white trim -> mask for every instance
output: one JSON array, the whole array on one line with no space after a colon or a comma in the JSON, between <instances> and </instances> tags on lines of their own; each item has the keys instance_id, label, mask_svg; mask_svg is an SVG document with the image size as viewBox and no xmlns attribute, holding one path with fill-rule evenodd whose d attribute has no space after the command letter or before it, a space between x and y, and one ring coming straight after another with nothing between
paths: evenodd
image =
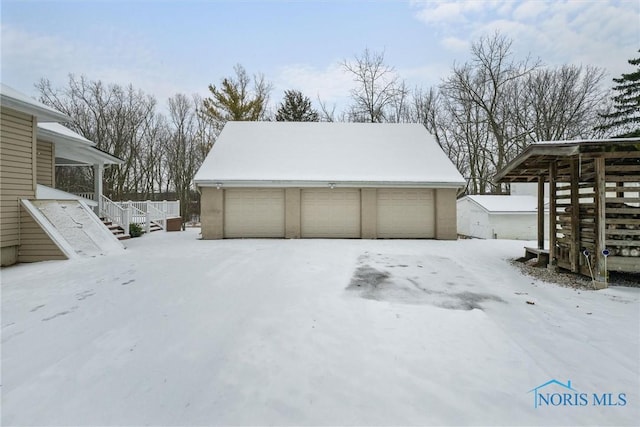
<instances>
[{"instance_id":1,"label":"white trim","mask_svg":"<svg viewBox=\"0 0 640 427\"><path fill-rule=\"evenodd\" d=\"M0 86L0 105L4 108L8 108L37 117L39 122L67 122L72 120L70 117L56 110L28 97L24 94L2 83Z\"/></svg>"},{"instance_id":2,"label":"white trim","mask_svg":"<svg viewBox=\"0 0 640 427\"><path fill-rule=\"evenodd\" d=\"M421 182L399 181L284 181L262 180L235 180L231 181L219 180L198 180L194 183L200 187L231 188L253 188L257 187L276 188L375 188L387 187L392 188L461 188L467 184L463 182Z\"/></svg>"}]
</instances>

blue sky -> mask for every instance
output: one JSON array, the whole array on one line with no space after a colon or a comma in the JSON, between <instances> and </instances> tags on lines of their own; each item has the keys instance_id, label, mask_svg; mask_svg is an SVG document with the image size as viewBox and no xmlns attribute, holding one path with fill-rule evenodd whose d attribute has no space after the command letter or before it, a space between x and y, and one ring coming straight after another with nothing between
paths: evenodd
<instances>
[{"instance_id":1,"label":"blue sky","mask_svg":"<svg viewBox=\"0 0 640 427\"><path fill-rule=\"evenodd\" d=\"M384 51L386 60L412 86L432 86L448 75L453 63L468 61L470 43L497 30L512 38L515 57L535 56L550 66L565 63L602 66L609 72L607 80L631 69L625 61L637 55L640 48L640 0L593 1L397 1L319 0L297 1L216 1L212 0L160 1L55 1L3 0L1 11L2 82L31 95L35 95L33 84L42 77L49 78L56 85L64 85L69 72L110 83L131 84L156 97L161 104L176 93L208 95L207 85L233 73L233 66L240 62L250 74L262 72L273 85L272 102L279 102L285 89L297 88L313 99L319 96L329 104L343 105L354 82L340 67L340 61L351 58L365 50Z\"/></svg>"}]
</instances>

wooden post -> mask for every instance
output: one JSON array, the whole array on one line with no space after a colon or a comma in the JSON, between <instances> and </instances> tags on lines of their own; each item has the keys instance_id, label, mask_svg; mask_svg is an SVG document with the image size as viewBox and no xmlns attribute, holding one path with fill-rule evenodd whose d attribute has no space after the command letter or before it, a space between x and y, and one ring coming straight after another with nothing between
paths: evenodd
<instances>
[{"instance_id":1,"label":"wooden post","mask_svg":"<svg viewBox=\"0 0 640 427\"><path fill-rule=\"evenodd\" d=\"M605 161L604 157L599 157L594 159L595 169L595 245L595 264L596 270L595 272L596 286L603 288L606 286L606 281L605 258L602 254L602 250L606 249L606 190Z\"/></svg>"},{"instance_id":2,"label":"wooden post","mask_svg":"<svg viewBox=\"0 0 640 427\"><path fill-rule=\"evenodd\" d=\"M579 167L578 162L572 158L571 163L570 177L571 181L570 185L571 203L571 244L570 253L571 271L575 273L580 271L580 259L581 255L580 234L580 217L579 194Z\"/></svg>"},{"instance_id":3,"label":"wooden post","mask_svg":"<svg viewBox=\"0 0 640 427\"><path fill-rule=\"evenodd\" d=\"M557 228L556 221L556 186L557 164L555 160L551 160L549 167L549 207L550 205L549 214L549 261L548 268L552 269L556 262L555 258L556 236L557 235L556 228Z\"/></svg>"},{"instance_id":4,"label":"wooden post","mask_svg":"<svg viewBox=\"0 0 640 427\"><path fill-rule=\"evenodd\" d=\"M544 187L545 182L543 174L538 177L538 231L537 235L538 241L538 249L544 249Z\"/></svg>"}]
</instances>

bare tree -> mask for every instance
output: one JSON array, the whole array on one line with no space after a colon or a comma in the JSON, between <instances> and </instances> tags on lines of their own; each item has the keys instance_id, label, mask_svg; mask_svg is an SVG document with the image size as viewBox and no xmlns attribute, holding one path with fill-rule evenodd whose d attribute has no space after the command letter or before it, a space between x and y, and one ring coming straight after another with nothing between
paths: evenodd
<instances>
[{"instance_id":1,"label":"bare tree","mask_svg":"<svg viewBox=\"0 0 640 427\"><path fill-rule=\"evenodd\" d=\"M193 177L200 166L208 150L201 146L203 142L202 135L202 123L196 111L202 100L197 97L190 99L185 95L177 94L168 100L171 129L170 137L166 145L167 164L169 179L181 204L181 216L184 221L188 221L194 212L192 201L197 197L192 184Z\"/></svg>"},{"instance_id":2,"label":"bare tree","mask_svg":"<svg viewBox=\"0 0 640 427\"><path fill-rule=\"evenodd\" d=\"M510 111L509 87L514 84L540 66L539 61L532 61L528 58L520 61L513 60L511 50L512 40L495 32L493 36L482 37L479 41L472 44L472 61L461 65L454 65L452 75L444 81L441 87L441 91L449 101L463 105L471 104L477 107L477 115L476 119L485 124L487 129L491 136L489 151L491 155L490 160L496 170L502 168L512 158L517 154L514 136L508 118Z\"/></svg>"},{"instance_id":3,"label":"bare tree","mask_svg":"<svg viewBox=\"0 0 640 427\"><path fill-rule=\"evenodd\" d=\"M357 86L350 92L354 102L349 111L351 121L370 122L384 122L388 120L386 109L394 103L399 94L399 79L394 69L384 63L384 53L371 52L366 48L361 56L355 56L353 61L344 60L342 64L343 68L352 74Z\"/></svg>"},{"instance_id":4,"label":"bare tree","mask_svg":"<svg viewBox=\"0 0 640 427\"><path fill-rule=\"evenodd\" d=\"M598 111L606 101L606 95L601 86L605 73L603 69L590 66L565 65L552 69L538 69L521 81L522 92L513 94L514 107L510 110L513 114L514 124L523 136L523 145L537 141L550 141L590 137L594 135L593 125L598 119Z\"/></svg>"},{"instance_id":5,"label":"bare tree","mask_svg":"<svg viewBox=\"0 0 640 427\"><path fill-rule=\"evenodd\" d=\"M107 196L120 199L130 194L153 191L149 186L144 187L145 180L140 179L150 163L159 161L159 156L155 149L149 149L157 138L162 121L155 112L156 102L154 98L134 89L131 85L124 87L117 85L106 85L99 81L89 81L83 76L78 78L70 74L67 87L55 90L50 81L43 79L35 85L40 93L41 101L69 115L73 121L66 124L72 129L96 143L98 147L124 160L124 165L107 168L104 177L104 191ZM88 182L91 172L85 171L79 174L75 170L76 175L83 175Z\"/></svg>"}]
</instances>

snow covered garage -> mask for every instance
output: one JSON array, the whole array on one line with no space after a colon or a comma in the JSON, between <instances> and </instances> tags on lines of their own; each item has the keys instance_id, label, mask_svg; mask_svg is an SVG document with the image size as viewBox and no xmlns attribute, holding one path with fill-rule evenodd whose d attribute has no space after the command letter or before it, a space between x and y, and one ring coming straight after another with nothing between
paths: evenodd
<instances>
[{"instance_id":1,"label":"snow covered garage","mask_svg":"<svg viewBox=\"0 0 640 427\"><path fill-rule=\"evenodd\" d=\"M240 238L420 238L453 239L457 238L456 217L456 194L466 182L431 135L419 124L328 123L306 122L228 122L193 180L201 193L201 214L203 239Z\"/></svg>"}]
</instances>

